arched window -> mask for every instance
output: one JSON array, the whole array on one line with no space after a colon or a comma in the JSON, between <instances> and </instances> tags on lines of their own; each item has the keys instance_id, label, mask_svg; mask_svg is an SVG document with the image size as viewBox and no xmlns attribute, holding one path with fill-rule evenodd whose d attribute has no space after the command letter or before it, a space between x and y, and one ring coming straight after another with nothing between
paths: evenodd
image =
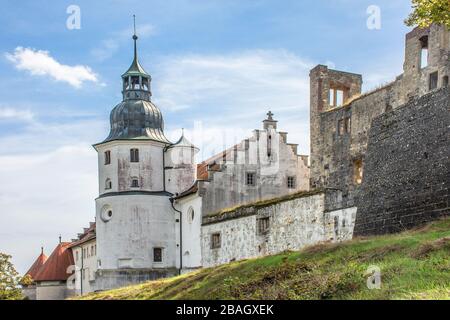
<instances>
[{"instance_id":1,"label":"arched window","mask_svg":"<svg viewBox=\"0 0 450 320\"><path fill-rule=\"evenodd\" d=\"M130 149L130 162L139 162L139 149L133 148L134 149Z\"/></svg>"},{"instance_id":2,"label":"arched window","mask_svg":"<svg viewBox=\"0 0 450 320\"><path fill-rule=\"evenodd\" d=\"M188 210L188 216L187 216L189 223L192 223L195 217L195 213L193 208L191 206Z\"/></svg>"},{"instance_id":3,"label":"arched window","mask_svg":"<svg viewBox=\"0 0 450 320\"><path fill-rule=\"evenodd\" d=\"M112 189L112 183L110 179L108 179L110 178L106 179L105 184L105 190L109 190Z\"/></svg>"}]
</instances>

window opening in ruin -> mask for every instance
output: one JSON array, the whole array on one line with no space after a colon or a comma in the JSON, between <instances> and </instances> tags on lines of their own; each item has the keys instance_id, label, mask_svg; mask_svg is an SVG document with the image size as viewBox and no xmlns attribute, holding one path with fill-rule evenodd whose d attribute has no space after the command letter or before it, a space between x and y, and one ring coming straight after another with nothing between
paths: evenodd
<instances>
[{"instance_id":1,"label":"window opening in ruin","mask_svg":"<svg viewBox=\"0 0 450 320\"><path fill-rule=\"evenodd\" d=\"M247 172L246 175L246 184L249 186L255 186L256 180L255 182L256 178L256 177L255 173L251 172Z\"/></svg>"},{"instance_id":2,"label":"window opening in ruin","mask_svg":"<svg viewBox=\"0 0 450 320\"><path fill-rule=\"evenodd\" d=\"M215 233L211 235L211 249L221 248L221 234L219 233Z\"/></svg>"},{"instance_id":3,"label":"window opening in ruin","mask_svg":"<svg viewBox=\"0 0 450 320\"><path fill-rule=\"evenodd\" d=\"M444 87L448 87L449 83L449 78L447 75L443 77L442 82L442 86Z\"/></svg>"},{"instance_id":4,"label":"window opening in ruin","mask_svg":"<svg viewBox=\"0 0 450 320\"><path fill-rule=\"evenodd\" d=\"M268 217L263 217L265 218L261 218L257 219L257 230L259 235L262 235L268 233L270 226L270 218Z\"/></svg>"},{"instance_id":5,"label":"window opening in ruin","mask_svg":"<svg viewBox=\"0 0 450 320\"><path fill-rule=\"evenodd\" d=\"M105 189L107 190L112 189L112 183L110 179L108 179L110 178L106 179L105 184Z\"/></svg>"},{"instance_id":6,"label":"window opening in ruin","mask_svg":"<svg viewBox=\"0 0 450 320\"><path fill-rule=\"evenodd\" d=\"M270 159L271 156L272 142L272 136L270 135L268 135L267 146L267 155Z\"/></svg>"},{"instance_id":7,"label":"window opening in ruin","mask_svg":"<svg viewBox=\"0 0 450 320\"><path fill-rule=\"evenodd\" d=\"M130 149L130 162L139 162L139 149Z\"/></svg>"},{"instance_id":8,"label":"window opening in ruin","mask_svg":"<svg viewBox=\"0 0 450 320\"><path fill-rule=\"evenodd\" d=\"M356 159L358 160L354 160L354 181L356 184L360 184L362 183L363 173L363 166L362 159Z\"/></svg>"},{"instance_id":9,"label":"window opening in ruin","mask_svg":"<svg viewBox=\"0 0 450 320\"><path fill-rule=\"evenodd\" d=\"M345 127L344 120L342 119L340 120L338 120L338 135L340 135L340 136L344 134L345 133L344 129L345 131Z\"/></svg>"},{"instance_id":10,"label":"window opening in ruin","mask_svg":"<svg viewBox=\"0 0 450 320\"><path fill-rule=\"evenodd\" d=\"M294 176L291 176L287 177L287 187L290 189L295 189L296 185L295 177Z\"/></svg>"},{"instance_id":11,"label":"window opening in ruin","mask_svg":"<svg viewBox=\"0 0 450 320\"><path fill-rule=\"evenodd\" d=\"M342 90L334 88L330 88L329 93L329 105L335 107L343 105L344 101L344 90Z\"/></svg>"},{"instance_id":12,"label":"window opening in ruin","mask_svg":"<svg viewBox=\"0 0 450 320\"><path fill-rule=\"evenodd\" d=\"M351 131L351 117L347 117L346 119L345 117L345 131L346 133L350 133Z\"/></svg>"},{"instance_id":13,"label":"window opening in ruin","mask_svg":"<svg viewBox=\"0 0 450 320\"><path fill-rule=\"evenodd\" d=\"M424 68L428 66L428 36L424 36L419 40L421 44L420 63L420 68Z\"/></svg>"},{"instance_id":14,"label":"window opening in ruin","mask_svg":"<svg viewBox=\"0 0 450 320\"><path fill-rule=\"evenodd\" d=\"M156 262L162 262L162 250L164 249L160 248L153 248L153 261Z\"/></svg>"},{"instance_id":15,"label":"window opening in ruin","mask_svg":"<svg viewBox=\"0 0 450 320\"><path fill-rule=\"evenodd\" d=\"M104 156L104 163L105 165L109 165L111 162L111 152L109 151L105 151Z\"/></svg>"},{"instance_id":16,"label":"window opening in ruin","mask_svg":"<svg viewBox=\"0 0 450 320\"><path fill-rule=\"evenodd\" d=\"M431 73L429 77L429 90L433 90L437 88L438 80L438 71Z\"/></svg>"}]
</instances>

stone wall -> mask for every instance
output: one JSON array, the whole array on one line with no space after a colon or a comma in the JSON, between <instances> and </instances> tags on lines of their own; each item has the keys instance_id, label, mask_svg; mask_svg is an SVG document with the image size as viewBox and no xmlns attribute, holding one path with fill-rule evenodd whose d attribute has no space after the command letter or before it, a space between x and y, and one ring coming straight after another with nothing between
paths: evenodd
<instances>
[{"instance_id":1,"label":"stone wall","mask_svg":"<svg viewBox=\"0 0 450 320\"><path fill-rule=\"evenodd\" d=\"M357 203L358 213L355 229L355 235L379 234L397 232L446 215L450 213L449 179L450 175L449 164L450 148L449 129L450 125L449 104L449 87L438 90L411 101L402 107L382 115L373 120L369 135L369 140L361 196Z\"/></svg>"},{"instance_id":2,"label":"stone wall","mask_svg":"<svg viewBox=\"0 0 450 320\"><path fill-rule=\"evenodd\" d=\"M354 220L356 213L356 208L339 209L332 211L326 211L328 197L332 198L334 203L336 190L323 192L310 192L296 198L282 198L269 205L252 205L244 206L235 210L212 216L205 216L203 219L201 243L202 247L202 265L206 267L222 264L237 260L274 254L287 250L298 250L306 246L325 241L339 241L351 238ZM261 233L258 227L258 220L269 218L269 228L267 232ZM221 242L220 247L212 249L212 235L220 232Z\"/></svg>"}]
</instances>

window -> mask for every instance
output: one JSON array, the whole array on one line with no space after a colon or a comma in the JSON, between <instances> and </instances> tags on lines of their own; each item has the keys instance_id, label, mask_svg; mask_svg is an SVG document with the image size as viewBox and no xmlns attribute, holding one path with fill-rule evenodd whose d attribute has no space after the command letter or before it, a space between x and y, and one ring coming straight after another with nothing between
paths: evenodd
<instances>
[{"instance_id":1,"label":"window","mask_svg":"<svg viewBox=\"0 0 450 320\"><path fill-rule=\"evenodd\" d=\"M262 235L267 233L269 231L270 223L270 218L268 217L263 217L265 218L261 218L257 219L257 230L258 234Z\"/></svg>"},{"instance_id":2,"label":"window","mask_svg":"<svg viewBox=\"0 0 450 320\"><path fill-rule=\"evenodd\" d=\"M345 131L345 124L343 119L339 120L338 121L338 135L340 135L340 136L344 134L345 133L344 129Z\"/></svg>"},{"instance_id":3,"label":"window","mask_svg":"<svg viewBox=\"0 0 450 320\"><path fill-rule=\"evenodd\" d=\"M345 131L346 133L350 133L351 131L351 117L347 117L346 119L345 117Z\"/></svg>"},{"instance_id":4,"label":"window","mask_svg":"<svg viewBox=\"0 0 450 320\"><path fill-rule=\"evenodd\" d=\"M362 159L356 159L358 160L354 160L354 183L359 184L363 183L362 182L363 174L363 166Z\"/></svg>"},{"instance_id":5,"label":"window","mask_svg":"<svg viewBox=\"0 0 450 320\"><path fill-rule=\"evenodd\" d=\"M76 261L80 260L79 259L79 253L77 249L76 254Z\"/></svg>"},{"instance_id":6,"label":"window","mask_svg":"<svg viewBox=\"0 0 450 320\"><path fill-rule=\"evenodd\" d=\"M420 68L424 68L428 66L428 36L423 36L425 37L420 38L421 49L420 56Z\"/></svg>"},{"instance_id":7,"label":"window","mask_svg":"<svg viewBox=\"0 0 450 320\"><path fill-rule=\"evenodd\" d=\"M130 162L139 162L139 149L130 149Z\"/></svg>"},{"instance_id":8,"label":"window","mask_svg":"<svg viewBox=\"0 0 450 320\"><path fill-rule=\"evenodd\" d=\"M131 79L132 89L140 89L139 82L139 77L137 76L132 76Z\"/></svg>"},{"instance_id":9,"label":"window","mask_svg":"<svg viewBox=\"0 0 450 320\"><path fill-rule=\"evenodd\" d=\"M112 188L112 183L110 179L108 179L110 178L106 179L105 184L105 189L108 190Z\"/></svg>"},{"instance_id":10,"label":"window","mask_svg":"<svg viewBox=\"0 0 450 320\"><path fill-rule=\"evenodd\" d=\"M290 189L294 189L296 187L295 178L294 176L291 176L287 177L287 187Z\"/></svg>"},{"instance_id":11,"label":"window","mask_svg":"<svg viewBox=\"0 0 450 320\"><path fill-rule=\"evenodd\" d=\"M334 218L334 229L335 237L337 237L339 232L339 219L336 215Z\"/></svg>"},{"instance_id":12,"label":"window","mask_svg":"<svg viewBox=\"0 0 450 320\"><path fill-rule=\"evenodd\" d=\"M251 172L247 172L249 173L246 173L246 184L249 186L254 186L256 182L256 177L255 173Z\"/></svg>"},{"instance_id":13,"label":"window","mask_svg":"<svg viewBox=\"0 0 450 320\"><path fill-rule=\"evenodd\" d=\"M153 261L156 262L162 262L162 248L153 248Z\"/></svg>"},{"instance_id":14,"label":"window","mask_svg":"<svg viewBox=\"0 0 450 320\"><path fill-rule=\"evenodd\" d=\"M447 87L449 84L449 75L448 77L447 75L443 77L442 80L442 85L443 87Z\"/></svg>"},{"instance_id":15,"label":"window","mask_svg":"<svg viewBox=\"0 0 450 320\"><path fill-rule=\"evenodd\" d=\"M139 186L139 180L136 178L132 178L131 185L132 188L138 188Z\"/></svg>"},{"instance_id":16,"label":"window","mask_svg":"<svg viewBox=\"0 0 450 320\"><path fill-rule=\"evenodd\" d=\"M194 211L192 207L190 207L188 211L188 219L189 223L192 223L194 219L195 215Z\"/></svg>"},{"instance_id":17,"label":"window","mask_svg":"<svg viewBox=\"0 0 450 320\"><path fill-rule=\"evenodd\" d=\"M105 153L104 151L104 163L105 165L109 165L111 162L111 155L110 151L106 151Z\"/></svg>"},{"instance_id":18,"label":"window","mask_svg":"<svg viewBox=\"0 0 450 320\"><path fill-rule=\"evenodd\" d=\"M340 106L344 104L344 90L337 89L333 88L330 88L329 93L329 105L332 106L336 106L334 107Z\"/></svg>"},{"instance_id":19,"label":"window","mask_svg":"<svg viewBox=\"0 0 450 320\"><path fill-rule=\"evenodd\" d=\"M433 90L437 88L438 80L438 73L437 71L432 73L429 76L429 90Z\"/></svg>"},{"instance_id":20,"label":"window","mask_svg":"<svg viewBox=\"0 0 450 320\"><path fill-rule=\"evenodd\" d=\"M211 235L211 249L221 248L221 234L219 233L215 233Z\"/></svg>"}]
</instances>

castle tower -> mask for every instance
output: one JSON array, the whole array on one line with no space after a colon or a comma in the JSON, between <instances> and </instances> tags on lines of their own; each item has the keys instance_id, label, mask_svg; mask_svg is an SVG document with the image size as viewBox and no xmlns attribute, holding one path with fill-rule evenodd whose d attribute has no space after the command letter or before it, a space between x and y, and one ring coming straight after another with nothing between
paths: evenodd
<instances>
[{"instance_id":1,"label":"castle tower","mask_svg":"<svg viewBox=\"0 0 450 320\"><path fill-rule=\"evenodd\" d=\"M98 268L96 286L98 290L115 287L130 283L172 275L176 272L177 258L177 218L170 202L171 193L166 190L164 171L164 152L171 144L164 134L164 125L162 113L151 100L151 91L150 87L151 77L143 68L138 59L136 32L133 36L134 46L134 56L132 64L122 76L123 86L123 100L110 113L110 132L107 138L94 146L98 154L99 178L99 196L96 200L96 215Z\"/></svg>"}]
</instances>

